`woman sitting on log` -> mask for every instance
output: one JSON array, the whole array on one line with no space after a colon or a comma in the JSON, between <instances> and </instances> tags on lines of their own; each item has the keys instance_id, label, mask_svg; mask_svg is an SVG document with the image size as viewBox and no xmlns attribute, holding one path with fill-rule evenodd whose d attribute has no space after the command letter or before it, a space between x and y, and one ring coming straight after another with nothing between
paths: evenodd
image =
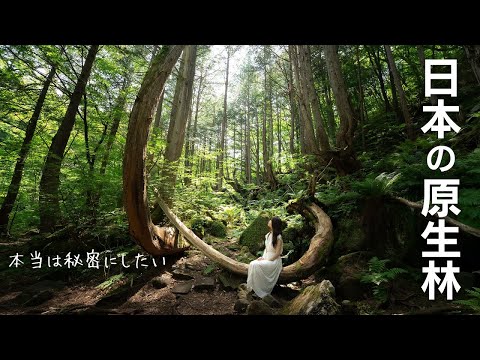
<instances>
[{"instance_id":1,"label":"woman sitting on log","mask_svg":"<svg viewBox=\"0 0 480 360\"><path fill-rule=\"evenodd\" d=\"M262 257L250 262L248 270L247 287L249 291L253 290L258 297L263 298L269 294L270 294L277 281L282 270L282 262L281 255L283 251L283 242L281 234L281 219L277 217L273 217L268 223L270 231L265 237L265 249Z\"/></svg>"}]
</instances>

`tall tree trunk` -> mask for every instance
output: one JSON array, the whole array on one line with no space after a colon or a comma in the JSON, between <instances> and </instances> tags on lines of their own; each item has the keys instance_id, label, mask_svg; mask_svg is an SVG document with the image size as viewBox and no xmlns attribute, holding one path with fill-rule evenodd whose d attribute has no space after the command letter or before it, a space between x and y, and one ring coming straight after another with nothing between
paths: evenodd
<instances>
[{"instance_id":1,"label":"tall tree trunk","mask_svg":"<svg viewBox=\"0 0 480 360\"><path fill-rule=\"evenodd\" d=\"M218 159L218 173L217 186L218 190L221 190L223 186L223 178L224 174L223 170L223 166L225 155L225 138L227 122L227 104L228 86L229 68L230 54L230 50L227 46L226 76L225 81L224 101L222 123L221 121L220 144L220 153Z\"/></svg>"},{"instance_id":2,"label":"tall tree trunk","mask_svg":"<svg viewBox=\"0 0 480 360\"><path fill-rule=\"evenodd\" d=\"M100 168L99 172L101 176L105 175L106 169L111 151L114 143L119 126L121 120L126 106L128 89L130 88L132 79L131 72L126 72L122 88L117 98L115 107L113 111L113 119L107 139L107 141Z\"/></svg>"},{"instance_id":3,"label":"tall tree trunk","mask_svg":"<svg viewBox=\"0 0 480 360\"><path fill-rule=\"evenodd\" d=\"M375 49L370 49L370 47L366 45L367 54L368 52L370 62L375 73L379 81L380 88L382 97L384 101L385 107L385 111L388 113L392 111L392 108L388 98L384 81L383 76L383 70L380 59L379 53L376 53Z\"/></svg>"},{"instance_id":4,"label":"tall tree trunk","mask_svg":"<svg viewBox=\"0 0 480 360\"><path fill-rule=\"evenodd\" d=\"M256 127L256 184L259 185L261 180L260 171L260 129L257 109L255 109Z\"/></svg>"},{"instance_id":5,"label":"tall tree trunk","mask_svg":"<svg viewBox=\"0 0 480 360\"><path fill-rule=\"evenodd\" d=\"M267 74L266 59L265 55L266 51L264 47L264 90L263 113L262 140L263 158L264 172L264 176L266 180L270 185L272 189L276 189L276 182L274 173L272 163L270 159L269 142L267 142L267 87ZM273 129L273 122L272 127Z\"/></svg>"},{"instance_id":6,"label":"tall tree trunk","mask_svg":"<svg viewBox=\"0 0 480 360\"><path fill-rule=\"evenodd\" d=\"M242 120L240 120L240 130L239 134L240 138L239 137L240 151L240 172L239 177L242 178L243 178L244 174L244 150L245 146L244 137L245 129L244 124L245 122L242 123ZM240 119L242 119L241 116Z\"/></svg>"},{"instance_id":7,"label":"tall tree trunk","mask_svg":"<svg viewBox=\"0 0 480 360\"><path fill-rule=\"evenodd\" d=\"M185 139L185 134L187 122L191 111L191 106L197 49L197 45L187 45L184 50L177 80L168 132L161 178L165 184L161 189L161 194L164 200L171 206L173 198L177 173L178 161L181 155ZM158 220L155 212L154 221Z\"/></svg>"},{"instance_id":8,"label":"tall tree trunk","mask_svg":"<svg viewBox=\"0 0 480 360\"><path fill-rule=\"evenodd\" d=\"M235 117L232 122L233 124L233 157L232 161L233 165L233 177L235 177L236 171L236 121ZM227 172L227 178L231 178L228 175L228 170ZM228 167L226 168L228 169Z\"/></svg>"},{"instance_id":9,"label":"tall tree trunk","mask_svg":"<svg viewBox=\"0 0 480 360\"><path fill-rule=\"evenodd\" d=\"M399 97L401 110L406 124L406 129L407 137L412 140L414 139L414 134L412 120L408 108L406 97L401 83L401 79L397 69L395 63L391 49L389 45L385 45L385 49L387 56L388 61L390 65Z\"/></svg>"},{"instance_id":10,"label":"tall tree trunk","mask_svg":"<svg viewBox=\"0 0 480 360\"><path fill-rule=\"evenodd\" d=\"M304 135L304 130L303 121L304 115L302 110L302 105L300 101L300 92L299 85L298 68L297 53L296 45L289 45L288 49L290 62L295 83L292 78L292 95L296 101L295 104L298 105L298 110L297 114L298 116L297 121L295 125L296 134L300 145L300 154L307 154L307 148Z\"/></svg>"},{"instance_id":11,"label":"tall tree trunk","mask_svg":"<svg viewBox=\"0 0 480 360\"><path fill-rule=\"evenodd\" d=\"M192 107L188 113L188 119L186 129L186 139L184 149L185 149L184 162L184 182L187 186L191 183L192 165L190 152L191 148L190 144L193 124L192 123L193 103Z\"/></svg>"},{"instance_id":12,"label":"tall tree trunk","mask_svg":"<svg viewBox=\"0 0 480 360\"><path fill-rule=\"evenodd\" d=\"M128 64L127 69L121 89L112 112L112 117L113 119L107 136L106 134L107 128L104 129L104 134L102 134L102 139L106 135L107 142L104 150L99 171L100 178L105 175L111 152L122 117L123 118L127 101L127 94L131 84L132 76ZM101 195L104 182L94 185L97 187L95 191L91 191L87 193L87 205L92 211L92 215L94 216L94 212L98 205ZM93 164L91 164L89 168L93 177ZM99 142L98 147L101 142Z\"/></svg>"},{"instance_id":13,"label":"tall tree trunk","mask_svg":"<svg viewBox=\"0 0 480 360\"><path fill-rule=\"evenodd\" d=\"M282 173L281 166L281 154L282 146L281 127L281 117L280 113L278 95L276 98L276 108L277 128L277 132L278 160L278 173Z\"/></svg>"},{"instance_id":14,"label":"tall tree trunk","mask_svg":"<svg viewBox=\"0 0 480 360\"><path fill-rule=\"evenodd\" d=\"M203 72L199 78L199 82L196 96L195 105L195 111L193 123L192 128L190 125L192 113L190 111L188 129L189 127L187 141L185 147L185 172L189 175L193 175L193 160L195 152L195 148L196 140L198 125L198 118L200 99L203 83ZM185 179L185 183L188 184L192 181L188 175ZM198 166L197 169L198 172Z\"/></svg>"},{"instance_id":15,"label":"tall tree trunk","mask_svg":"<svg viewBox=\"0 0 480 360\"><path fill-rule=\"evenodd\" d=\"M87 187L85 200L86 207L91 218L95 223L96 219L96 209L98 202L98 198L96 190L95 192L96 185L94 179L95 173L94 169L98 151L105 138L107 133L108 125L104 123L104 128L100 138L92 153L90 147L89 134L89 130L87 116L87 94L85 91L84 95L84 99L83 114L82 118L84 126L84 138L86 159L89 166Z\"/></svg>"},{"instance_id":16,"label":"tall tree trunk","mask_svg":"<svg viewBox=\"0 0 480 360\"><path fill-rule=\"evenodd\" d=\"M356 49L357 71L357 76L359 96L359 101L360 105L359 106L361 134L362 145L363 151L366 151L365 138L365 132L364 128L365 120L365 115L364 97L361 72L361 68L359 51L359 47L357 44Z\"/></svg>"},{"instance_id":17,"label":"tall tree trunk","mask_svg":"<svg viewBox=\"0 0 480 360\"><path fill-rule=\"evenodd\" d=\"M161 124L161 120L163 107L164 96L165 92L162 92L161 96L158 103L157 108L155 115L154 129L155 128L160 129L162 128Z\"/></svg>"},{"instance_id":18,"label":"tall tree trunk","mask_svg":"<svg viewBox=\"0 0 480 360\"><path fill-rule=\"evenodd\" d=\"M402 122L402 113L399 105L396 88L395 82L392 70L390 66L390 63L388 62L389 77L390 81L390 85L392 96L393 108L396 115L396 118L398 122Z\"/></svg>"},{"instance_id":19,"label":"tall tree trunk","mask_svg":"<svg viewBox=\"0 0 480 360\"><path fill-rule=\"evenodd\" d=\"M348 147L353 150L353 138L357 123L352 110L349 100L337 52L337 47L334 45L325 45L324 50L328 74L330 82L335 98L340 119L340 128L337 137L337 145L342 148Z\"/></svg>"},{"instance_id":20,"label":"tall tree trunk","mask_svg":"<svg viewBox=\"0 0 480 360\"><path fill-rule=\"evenodd\" d=\"M289 45L288 50L289 57L288 74L288 91L290 110L290 136L289 143L290 153L293 154L295 153L295 129L297 121L296 122L297 111L295 101L294 91L293 76L293 58L291 53L293 46Z\"/></svg>"},{"instance_id":21,"label":"tall tree trunk","mask_svg":"<svg viewBox=\"0 0 480 360\"><path fill-rule=\"evenodd\" d=\"M299 46L303 51L303 62L304 60L306 86L308 94L310 105L312 111L316 129L316 138L320 145L319 150L322 151L330 151L330 146L327 134L324 127L324 123L322 115L321 115L319 99L316 92L314 84L314 80L312 72L311 58L311 54L310 49L308 45Z\"/></svg>"},{"instance_id":22,"label":"tall tree trunk","mask_svg":"<svg viewBox=\"0 0 480 360\"><path fill-rule=\"evenodd\" d=\"M202 90L204 77L203 72L200 76L195 106L194 124L193 125L192 137L190 141L190 154L192 158L195 153L195 149L197 133L198 129L198 121L199 107Z\"/></svg>"},{"instance_id":23,"label":"tall tree trunk","mask_svg":"<svg viewBox=\"0 0 480 360\"><path fill-rule=\"evenodd\" d=\"M24 165L30 149L30 145L34 135L37 124L48 90L56 71L55 65L52 67L43 85L43 87L38 98L32 115L29 121L25 132L25 136L18 156L10 184L0 210L0 235L6 234L8 229L8 223L10 214L17 198L23 174Z\"/></svg>"},{"instance_id":24,"label":"tall tree trunk","mask_svg":"<svg viewBox=\"0 0 480 360\"><path fill-rule=\"evenodd\" d=\"M39 188L40 192L39 200L40 218L40 232L48 232L54 230L61 213L59 200L60 170L63 159L66 146L75 122L77 111L89 77L91 72L94 61L100 45L92 45L89 50L76 85L67 108L65 116L60 126L51 143L43 169Z\"/></svg>"},{"instance_id":25,"label":"tall tree trunk","mask_svg":"<svg viewBox=\"0 0 480 360\"><path fill-rule=\"evenodd\" d=\"M245 164L246 180L247 184L252 182L251 171L251 141L250 118L250 81L248 81L247 88L247 100L246 123L246 131L245 138L246 142L245 157Z\"/></svg>"},{"instance_id":26,"label":"tall tree trunk","mask_svg":"<svg viewBox=\"0 0 480 360\"><path fill-rule=\"evenodd\" d=\"M123 181L124 203L125 209L129 223L129 231L131 236L148 252L153 255L161 255L178 252L174 242L168 242L164 232L152 223L148 205L145 163L147 141L152 120L161 94L164 90L165 83L181 53L185 46L165 46L156 57L145 75L131 112L130 116L123 162Z\"/></svg>"},{"instance_id":27,"label":"tall tree trunk","mask_svg":"<svg viewBox=\"0 0 480 360\"><path fill-rule=\"evenodd\" d=\"M269 137L268 141L269 157L270 159L273 155L274 142L274 138L273 111L273 102L272 87L271 72L269 72L268 77L269 81L268 82L268 89L269 89L268 93L269 115L268 117L269 121L268 127L269 129Z\"/></svg>"},{"instance_id":28,"label":"tall tree trunk","mask_svg":"<svg viewBox=\"0 0 480 360\"><path fill-rule=\"evenodd\" d=\"M337 51L337 45L324 45L324 51L328 75L335 99L340 120L340 126L336 140L337 145L340 149L338 157L334 159L334 165L339 175L343 175L351 173L359 169L361 165L356 158L353 146L354 135L357 125L357 120L356 120L348 98L348 94L346 88Z\"/></svg>"},{"instance_id":29,"label":"tall tree trunk","mask_svg":"<svg viewBox=\"0 0 480 360\"><path fill-rule=\"evenodd\" d=\"M316 154L318 151L310 108L310 104L305 77L305 62L303 60L302 54L300 46L293 46L293 54L297 94L299 100L300 114L300 129L304 144L303 148L305 154Z\"/></svg>"},{"instance_id":30,"label":"tall tree trunk","mask_svg":"<svg viewBox=\"0 0 480 360\"><path fill-rule=\"evenodd\" d=\"M466 54L478 83L479 83L480 86L480 45L466 45L464 47Z\"/></svg>"},{"instance_id":31,"label":"tall tree trunk","mask_svg":"<svg viewBox=\"0 0 480 360\"><path fill-rule=\"evenodd\" d=\"M331 97L331 87L329 83L327 78L325 82L325 86L324 88L325 94L325 98L327 109L327 120L330 137L331 138L334 145L335 147L336 145L336 136L335 138L336 131L336 127L335 116L333 107L333 103Z\"/></svg>"}]
</instances>

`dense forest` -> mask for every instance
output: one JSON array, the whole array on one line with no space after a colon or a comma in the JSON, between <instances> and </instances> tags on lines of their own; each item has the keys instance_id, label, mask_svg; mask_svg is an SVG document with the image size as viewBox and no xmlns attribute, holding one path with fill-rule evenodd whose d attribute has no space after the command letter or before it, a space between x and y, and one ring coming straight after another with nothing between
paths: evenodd
<instances>
[{"instance_id":1,"label":"dense forest","mask_svg":"<svg viewBox=\"0 0 480 360\"><path fill-rule=\"evenodd\" d=\"M213 45L0 45L0 314L73 314L393 314L476 313L480 307L480 46L444 45ZM457 248L462 254L454 263L461 268L456 277L462 288L451 302L438 290L433 302L421 288L425 280L423 251L430 249L422 234L434 217L421 215L425 179L458 179L458 214L449 213L448 223L459 227ZM283 270L271 296L263 300L253 298L243 289L249 263L261 254L268 221L273 215L283 219ZM457 96L426 96L425 59L457 59ZM421 129L433 117L423 106L436 106L441 99L460 110L448 114L462 130L446 132L444 139ZM433 171L426 161L431 149L442 144L455 151L455 165L447 172ZM450 80L436 80L444 88Z\"/></svg>"}]
</instances>

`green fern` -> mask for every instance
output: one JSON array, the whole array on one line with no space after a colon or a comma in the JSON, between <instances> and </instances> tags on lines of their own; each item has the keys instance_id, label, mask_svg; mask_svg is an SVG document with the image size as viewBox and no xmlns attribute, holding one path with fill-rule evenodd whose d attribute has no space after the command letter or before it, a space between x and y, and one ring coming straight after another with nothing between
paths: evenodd
<instances>
[{"instance_id":1,"label":"green fern","mask_svg":"<svg viewBox=\"0 0 480 360\"><path fill-rule=\"evenodd\" d=\"M361 181L353 183L352 186L353 189L360 194L369 197L378 197L391 194L393 185L399 178L401 174L392 173L388 174L384 172L374 178L371 175L365 179Z\"/></svg>"},{"instance_id":2,"label":"green fern","mask_svg":"<svg viewBox=\"0 0 480 360\"><path fill-rule=\"evenodd\" d=\"M457 300L453 302L455 303L467 306L471 308L474 312L479 312L480 314L480 288L476 287L471 288L473 289L467 289L465 290L468 294L470 298L465 300Z\"/></svg>"},{"instance_id":3,"label":"green fern","mask_svg":"<svg viewBox=\"0 0 480 360\"><path fill-rule=\"evenodd\" d=\"M373 296L382 303L386 302L388 299L391 291L393 280L395 280L400 274L407 273L407 270L400 268L387 268L387 263L391 261L388 259L381 260L374 256L369 262L369 266L368 271L364 272L361 278L361 282L373 285Z\"/></svg>"}]
</instances>

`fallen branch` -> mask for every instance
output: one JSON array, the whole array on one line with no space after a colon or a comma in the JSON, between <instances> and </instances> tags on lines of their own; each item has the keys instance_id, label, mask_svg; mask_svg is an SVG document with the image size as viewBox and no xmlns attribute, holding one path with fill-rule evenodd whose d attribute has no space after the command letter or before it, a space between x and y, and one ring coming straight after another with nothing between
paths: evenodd
<instances>
[{"instance_id":1,"label":"fallen branch","mask_svg":"<svg viewBox=\"0 0 480 360\"><path fill-rule=\"evenodd\" d=\"M452 225L457 226L458 226L459 229L476 237L480 237L480 229L478 229L462 223L458 221L447 216L447 217L444 218L446 222ZM410 201L401 197L391 197L396 201L415 209L422 209L423 207L423 203L419 203ZM438 218L437 214L433 215Z\"/></svg>"}]
</instances>

